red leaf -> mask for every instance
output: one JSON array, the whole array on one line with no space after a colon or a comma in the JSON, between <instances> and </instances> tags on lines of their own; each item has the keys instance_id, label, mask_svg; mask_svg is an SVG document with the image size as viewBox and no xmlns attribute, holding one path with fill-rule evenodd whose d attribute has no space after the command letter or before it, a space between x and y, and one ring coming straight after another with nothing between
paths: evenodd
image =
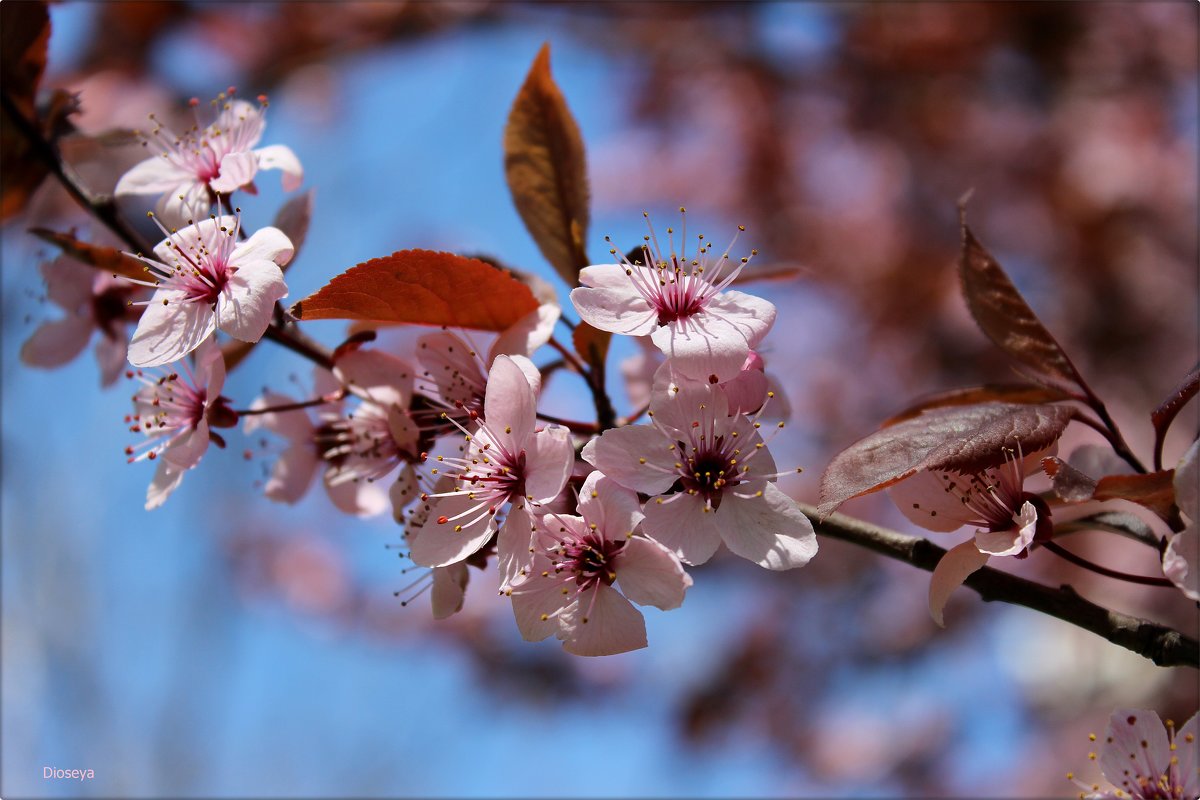
<instances>
[{"instance_id":1,"label":"red leaf","mask_svg":"<svg viewBox=\"0 0 1200 800\"><path fill-rule=\"evenodd\" d=\"M970 405L993 401L1020 404L1036 404L1049 403L1069 399L1068 395L1054 388L1025 384L989 384L980 386L950 390L926 396L904 410L884 421L882 428L919 416L923 411L931 408L964 405Z\"/></svg>"},{"instance_id":2,"label":"red leaf","mask_svg":"<svg viewBox=\"0 0 1200 800\"><path fill-rule=\"evenodd\" d=\"M60 248L62 252L85 264L106 272L139 281L148 281L147 268L138 260L112 247L95 245L76 239L73 235L42 228L33 228L29 231L39 238Z\"/></svg>"},{"instance_id":3,"label":"red leaf","mask_svg":"<svg viewBox=\"0 0 1200 800\"><path fill-rule=\"evenodd\" d=\"M1196 395L1200 384L1200 365L1197 365L1151 415L1156 437L1154 453L1156 466L1161 466L1162 449L1168 429L1180 410Z\"/></svg>"},{"instance_id":4,"label":"red leaf","mask_svg":"<svg viewBox=\"0 0 1200 800\"><path fill-rule=\"evenodd\" d=\"M316 292L293 306L291 312L295 317L307 320L342 319L458 327L501 332L539 305L528 287L505 272L480 261L448 253L423 250L404 250L360 264L337 276Z\"/></svg>"},{"instance_id":5,"label":"red leaf","mask_svg":"<svg viewBox=\"0 0 1200 800\"><path fill-rule=\"evenodd\" d=\"M963 244L960 262L960 274L967 306L982 332L999 347L1031 371L1035 377L1048 378L1086 389L1083 379L1058 343L1035 315L1002 268L977 240L964 221L962 225Z\"/></svg>"},{"instance_id":6,"label":"red leaf","mask_svg":"<svg viewBox=\"0 0 1200 800\"><path fill-rule=\"evenodd\" d=\"M610 332L599 330L581 320L572 333L572 342L576 352L592 369L598 371L603 369L612 335Z\"/></svg>"},{"instance_id":7,"label":"red leaf","mask_svg":"<svg viewBox=\"0 0 1200 800\"><path fill-rule=\"evenodd\" d=\"M550 71L549 44L541 48L514 102L505 128L504 141L506 178L518 212L544 256L569 285L575 286L579 271L590 263L584 249L589 221L589 193L584 146L578 127Z\"/></svg>"},{"instance_id":8,"label":"red leaf","mask_svg":"<svg viewBox=\"0 0 1200 800\"><path fill-rule=\"evenodd\" d=\"M929 409L919 416L882 429L860 440L836 456L822 475L820 514L826 515L850 498L880 490L924 469L974 473L1003 463L1006 449L1020 448L1026 454L1045 448L1058 439L1074 412L1068 406L986 403L975 405Z\"/></svg>"},{"instance_id":9,"label":"red leaf","mask_svg":"<svg viewBox=\"0 0 1200 800\"><path fill-rule=\"evenodd\" d=\"M1119 499L1131 501L1150 509L1164 519L1170 519L1175 502L1174 481L1174 469L1144 474L1118 475L1105 476L1098 481L1093 497L1096 500L1108 500Z\"/></svg>"}]
</instances>

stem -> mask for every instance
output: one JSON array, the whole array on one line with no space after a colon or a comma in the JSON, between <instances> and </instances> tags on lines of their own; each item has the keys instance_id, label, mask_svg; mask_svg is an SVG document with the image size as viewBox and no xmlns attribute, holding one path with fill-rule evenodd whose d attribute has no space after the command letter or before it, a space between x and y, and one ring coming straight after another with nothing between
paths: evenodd
<instances>
[{"instance_id":1,"label":"stem","mask_svg":"<svg viewBox=\"0 0 1200 800\"><path fill-rule=\"evenodd\" d=\"M619 421L619 426L631 424L637 420L649 410L649 403L647 402L628 416Z\"/></svg>"},{"instance_id":2,"label":"stem","mask_svg":"<svg viewBox=\"0 0 1200 800\"><path fill-rule=\"evenodd\" d=\"M1087 404L1095 411L1104 425L1111 434L1106 436L1117 455L1127 462L1137 472L1144 475L1149 471L1132 452L1119 431L1115 422L1109 414L1104 404L1092 391L1089 387L1083 386L1087 396Z\"/></svg>"},{"instance_id":3,"label":"stem","mask_svg":"<svg viewBox=\"0 0 1200 800\"><path fill-rule=\"evenodd\" d=\"M1081 597L1070 587L1065 585L1056 589L985 566L967 578L964 585L974 590L986 601L999 601L1024 606L1080 627L1143 656L1162 666L1187 666L1200 669L1200 642L1169 627L1101 607ZM801 503L800 508L811 521L819 534L851 543L931 572L946 552L927 540L907 536L840 514L833 514L822 520L815 507Z\"/></svg>"},{"instance_id":4,"label":"stem","mask_svg":"<svg viewBox=\"0 0 1200 800\"><path fill-rule=\"evenodd\" d=\"M269 339L298 354L318 365L328 370L333 371L334 363L331 353L325 348L304 334L296 330L286 327L277 320L273 320L264 333L263 339Z\"/></svg>"},{"instance_id":5,"label":"stem","mask_svg":"<svg viewBox=\"0 0 1200 800\"><path fill-rule=\"evenodd\" d=\"M1175 585L1165 578L1149 577L1129 574L1107 568L1092 562L1067 550L1057 543L1052 541L1040 542L1045 549L1078 566L1104 576L1137 584L1170 588Z\"/></svg>"},{"instance_id":6,"label":"stem","mask_svg":"<svg viewBox=\"0 0 1200 800\"><path fill-rule=\"evenodd\" d=\"M303 409L339 401L345 397L346 389L341 389L328 395L305 401L255 409L237 410L232 411L240 417L270 413L278 413Z\"/></svg>"},{"instance_id":7,"label":"stem","mask_svg":"<svg viewBox=\"0 0 1200 800\"><path fill-rule=\"evenodd\" d=\"M560 353L565 361L572 367L574 371L587 378L590 374L588 368L579 360L578 356L563 345L555 338L551 338L547 343Z\"/></svg>"}]
</instances>

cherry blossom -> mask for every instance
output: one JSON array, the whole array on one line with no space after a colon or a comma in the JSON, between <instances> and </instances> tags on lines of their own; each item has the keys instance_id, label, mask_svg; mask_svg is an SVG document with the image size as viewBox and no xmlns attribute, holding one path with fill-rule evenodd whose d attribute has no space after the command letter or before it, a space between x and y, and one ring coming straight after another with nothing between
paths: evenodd
<instances>
[{"instance_id":1,"label":"cherry blossom","mask_svg":"<svg viewBox=\"0 0 1200 800\"><path fill-rule=\"evenodd\" d=\"M727 288L749 260L749 256L730 268L729 247L711 265L712 247L701 235L694 256L676 252L673 229L668 228L669 244L665 254L652 230L645 238L643 258L635 262L623 257L620 263L595 265L584 268L579 276L582 287L571 291L571 300L582 318L597 329L633 336L650 335L655 345L676 363L678 371L693 379L715 383L731 379L741 371L753 344L760 341L775 321L776 309L770 302ZM680 240L686 242L686 224Z\"/></svg>"},{"instance_id":2,"label":"cherry blossom","mask_svg":"<svg viewBox=\"0 0 1200 800\"><path fill-rule=\"evenodd\" d=\"M578 515L545 514L535 524L529 561L509 590L519 629L526 640L537 641L555 633L569 653L585 656L611 655L647 646L644 618L629 601L669 610L680 606L692 581L675 555L656 541L633 533L643 518L636 493L598 472L590 473L579 494Z\"/></svg>"},{"instance_id":3,"label":"cherry blossom","mask_svg":"<svg viewBox=\"0 0 1200 800\"><path fill-rule=\"evenodd\" d=\"M950 549L938 563L932 575L929 596L930 615L938 625L944 626L943 609L951 593L993 556L1018 556L1024 554L1036 538L1048 538L1051 532L1050 509L1040 497L1023 489L1026 476L1041 469L1041 459L1055 453L1056 444L1028 456L1005 448L1002 464L976 473L965 474L941 471L921 471L888 489L890 497L904 515L915 524L933 532L950 532L965 526L977 526L974 538Z\"/></svg>"},{"instance_id":4,"label":"cherry blossom","mask_svg":"<svg viewBox=\"0 0 1200 800\"><path fill-rule=\"evenodd\" d=\"M429 522L419 537L411 541L413 562L435 568L460 561L482 548L497 530L497 516L506 504L513 503L497 542L503 565L512 563L506 555L527 550L530 528L528 504L552 501L564 487L575 460L568 430L555 424L536 431L536 393L516 357L499 355L491 367L485 393L483 418L473 432L467 432L467 449L462 457L436 457L431 473L454 477L454 488L429 495L434 500ZM506 581L513 575L510 567L501 567Z\"/></svg>"},{"instance_id":5,"label":"cherry blossom","mask_svg":"<svg viewBox=\"0 0 1200 800\"><path fill-rule=\"evenodd\" d=\"M225 379L225 366L220 349L211 337L196 348L195 366L191 367L184 361L179 362L178 370L152 377L140 371L131 374L143 385L134 396L135 413L127 418L131 431L144 433L148 438L141 445L125 448L129 463L144 460L158 460L158 468L148 490L145 508L149 510L162 505L181 482L186 471L196 466L206 451L211 439L224 443L211 427L230 427L236 423L237 417L221 394Z\"/></svg>"},{"instance_id":6,"label":"cherry blossom","mask_svg":"<svg viewBox=\"0 0 1200 800\"><path fill-rule=\"evenodd\" d=\"M770 394L773 416L785 419L791 414L775 378L765 372L765 363L761 354L751 349L738 373L730 379L720 383L726 394L730 414L759 412ZM648 336L636 338L640 350L621 362L620 369L630 403L637 408L648 407L655 382L660 376L660 371L667 362Z\"/></svg>"},{"instance_id":7,"label":"cherry blossom","mask_svg":"<svg viewBox=\"0 0 1200 800\"><path fill-rule=\"evenodd\" d=\"M253 182L258 170L281 169L284 191L292 191L301 185L303 173L299 160L290 148L279 144L255 149L265 128L265 97L260 97L260 106L235 98L231 89L211 102L218 111L215 121L207 125L201 123L198 112L199 100L190 101L196 117L195 124L182 134L174 133L150 114L154 127L143 139L144 146L155 151L155 155L137 164L121 177L114 191L116 195L157 195L156 212L170 224L181 224L188 219L208 215L217 194L227 194L244 187L253 190Z\"/></svg>"},{"instance_id":8,"label":"cherry blossom","mask_svg":"<svg viewBox=\"0 0 1200 800\"><path fill-rule=\"evenodd\" d=\"M217 329L243 341L258 341L269 326L275 303L288 295L281 268L293 257L292 244L279 229L268 227L258 231L240 243L240 214L211 218L170 233L154 250L155 259L137 255L154 279L155 294L147 304L129 346L129 362L138 367L158 366L179 359L196 348Z\"/></svg>"},{"instance_id":9,"label":"cherry blossom","mask_svg":"<svg viewBox=\"0 0 1200 800\"><path fill-rule=\"evenodd\" d=\"M397 592L397 596L412 592L401 604L407 605L424 591L430 592L433 619L445 619L462 610L469 577L468 564L472 564L482 569L486 566L486 559L483 555L484 551L478 551L467 559L444 566L425 570L423 575L404 589ZM405 536L410 546L421 534L433 508L433 499L428 495L413 509L405 530ZM454 480L448 476L441 476L434 485L434 493L453 490Z\"/></svg>"},{"instance_id":10,"label":"cherry blossom","mask_svg":"<svg viewBox=\"0 0 1200 800\"><path fill-rule=\"evenodd\" d=\"M412 388L412 370L405 361L375 350L356 350L339 355L334 374L318 369L314 382L318 396L330 400L320 405L315 423L304 408L247 415L245 429L248 434L261 427L287 439L290 445L277 460L265 487L268 498L293 504L303 497L319 468L324 467L323 480L330 499L343 512L364 517L380 514L391 505L395 514L420 494L415 466L423 460L418 441L419 430L406 411ZM292 397L269 391L252 404L251 411L296 405ZM350 411L345 411L339 390L343 387L361 401Z\"/></svg>"},{"instance_id":11,"label":"cherry blossom","mask_svg":"<svg viewBox=\"0 0 1200 800\"><path fill-rule=\"evenodd\" d=\"M67 313L63 318L44 322L22 346L20 355L22 362L32 366L47 368L60 366L74 359L87 345L94 331L100 332L94 352L100 367L102 385L110 385L119 377L126 364L128 341L126 330L130 318L128 305L130 298L138 289L126 281L122 281L65 255L40 265L47 287L49 301Z\"/></svg>"},{"instance_id":12,"label":"cherry blossom","mask_svg":"<svg viewBox=\"0 0 1200 800\"><path fill-rule=\"evenodd\" d=\"M1175 470L1174 485L1177 506L1188 521L1184 529L1172 535L1163 554L1164 574L1190 599L1200 602L1200 531L1196 530L1200 517L1200 440L1193 443Z\"/></svg>"},{"instance_id":13,"label":"cherry blossom","mask_svg":"<svg viewBox=\"0 0 1200 800\"><path fill-rule=\"evenodd\" d=\"M1157 712L1141 709L1117 709L1110 717L1099 752L1089 753L1089 760L1098 761L1104 778L1116 788L1104 792L1098 784L1089 786L1078 781L1072 773L1067 777L1082 789L1078 797L1090 800L1193 800L1200 795L1200 745L1197 718L1195 713L1177 732L1172 721L1168 720L1165 728Z\"/></svg>"},{"instance_id":14,"label":"cherry blossom","mask_svg":"<svg viewBox=\"0 0 1200 800\"><path fill-rule=\"evenodd\" d=\"M643 525L647 535L669 547L688 565L707 562L722 541L733 552L771 570L784 570L804 565L816 554L817 544L812 525L793 501L772 483L779 474L759 430L761 423L741 415L729 416L726 394L719 386L690 382L673 384L668 391L654 391L650 411L652 424L609 429L584 447L582 457L622 486L650 495Z\"/></svg>"}]
</instances>

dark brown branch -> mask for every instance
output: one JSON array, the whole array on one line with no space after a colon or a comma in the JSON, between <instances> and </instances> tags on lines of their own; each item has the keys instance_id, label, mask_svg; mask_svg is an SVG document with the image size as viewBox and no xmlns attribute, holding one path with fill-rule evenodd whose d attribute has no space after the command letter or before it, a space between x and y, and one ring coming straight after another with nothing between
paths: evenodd
<instances>
[{"instance_id":1,"label":"dark brown branch","mask_svg":"<svg viewBox=\"0 0 1200 800\"><path fill-rule=\"evenodd\" d=\"M978 593L986 602L998 601L1024 606L1083 628L1149 659L1159 666L1187 666L1200 669L1200 643L1195 639L1162 625L1101 607L1081 597L1069 586L1054 588L985 566L966 580L965 585ZM907 536L836 513L822 521L813 505L800 504L801 509L811 520L818 534L848 542L931 572L946 551L924 539Z\"/></svg>"}]
</instances>

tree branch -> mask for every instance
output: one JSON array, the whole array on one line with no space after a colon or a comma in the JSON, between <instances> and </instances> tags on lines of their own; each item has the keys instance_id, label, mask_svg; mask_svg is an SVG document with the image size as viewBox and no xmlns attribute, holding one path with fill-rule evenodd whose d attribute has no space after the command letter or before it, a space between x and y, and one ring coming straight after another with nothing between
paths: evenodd
<instances>
[{"instance_id":1,"label":"tree branch","mask_svg":"<svg viewBox=\"0 0 1200 800\"><path fill-rule=\"evenodd\" d=\"M1200 642L1168 627L1101 607L1081 597L1067 584L1057 589L985 566L966 580L965 585L978 593L986 602L999 601L1024 606L1083 628L1149 659L1159 666L1188 666L1200 669ZM848 542L931 572L946 551L927 540L903 535L838 513L821 520L814 506L801 503L800 508L811 520L818 534Z\"/></svg>"}]
</instances>

